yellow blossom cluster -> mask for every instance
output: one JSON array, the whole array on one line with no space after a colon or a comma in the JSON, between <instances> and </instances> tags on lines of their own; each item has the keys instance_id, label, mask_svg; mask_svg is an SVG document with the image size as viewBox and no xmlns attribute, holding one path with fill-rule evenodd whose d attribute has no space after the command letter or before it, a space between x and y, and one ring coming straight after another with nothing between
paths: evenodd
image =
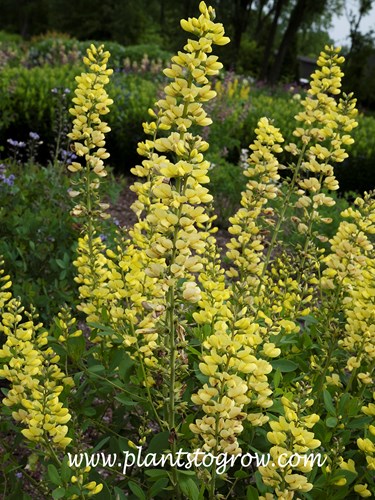
<instances>
[{"instance_id":1,"label":"yellow blossom cluster","mask_svg":"<svg viewBox=\"0 0 375 500\"><path fill-rule=\"evenodd\" d=\"M317 63L319 67L312 75L311 87L308 92L308 97L302 101L304 108L295 118L302 124L294 130L294 134L302 143L302 147L298 148L293 142L284 148L294 155L300 155L300 159L294 171L294 175L299 188L297 192L299 199L294 205L303 211L306 222L301 221L298 225L298 232L305 234L309 240L313 224L318 221L329 223L330 219L321 218L319 211L321 206L334 206L334 200L322 192L323 189L337 190L339 186L335 177L332 164L342 162L348 157L345 147L355 142L349 134L357 125L355 118L358 112L356 108L356 101L351 94L338 97L341 92L341 80L343 73L341 69L344 59L339 53L340 49L327 46L320 55ZM305 174L301 179L299 173L300 168Z\"/></svg>"},{"instance_id":2,"label":"yellow blossom cluster","mask_svg":"<svg viewBox=\"0 0 375 500\"><path fill-rule=\"evenodd\" d=\"M201 205L212 201L212 197L202 185L209 181L207 174L209 163L204 160L203 154L209 145L199 137L187 131L194 125L205 126L211 123L204 110L202 103L211 100L216 94L211 88L207 77L216 75L222 67L216 56L210 55L213 44L223 45L229 41L224 35L222 24L214 22L214 10L201 2L199 7L201 14L198 18L181 21L182 28L196 36L198 40L189 39L182 52L172 58L172 66L163 72L173 81L165 87L165 97L156 103L157 112L149 111L154 120L143 125L145 133L152 136L152 140L147 140L138 145L138 153L146 158L141 165L132 169L132 173L141 177L148 177L145 183L135 183L132 188L139 196L134 208L139 215L146 209L145 220L149 227L149 236L147 254L150 259L160 259L159 264L167 267L166 276L172 279L185 277L192 282L192 274L201 269L199 259L194 253L203 250L204 240L197 230L198 226L208 221L208 216ZM169 136L157 138L157 134L163 130L170 131ZM134 228L144 232L145 226ZM194 301L196 295L190 294Z\"/></svg>"},{"instance_id":3,"label":"yellow blossom cluster","mask_svg":"<svg viewBox=\"0 0 375 500\"><path fill-rule=\"evenodd\" d=\"M213 45L224 45L229 41L221 24L214 22L215 12L202 1L199 6L200 14L199 18L190 18L181 22L182 27L197 39L189 39L183 50L172 58L172 65L163 72L171 81L164 89L165 96L155 104L155 110L148 110L152 120L143 124L144 132L152 137L138 144L138 153L145 158L141 164L132 169L133 174L143 178L145 182L136 182L131 189L137 193L137 199L132 207L139 219L130 232L133 247L124 251L127 264L131 259L132 265L125 264L128 270L126 279L134 284L144 274L152 283L152 289L143 303L151 313L148 317L154 317L154 325L147 324L137 332L154 335L152 342L145 345L144 360L147 367L164 370L163 365L180 365L184 356L182 350L178 356L180 361L176 364L177 349L176 338L178 328L176 311L179 303L196 304L201 298L201 291L196 282L196 274L202 270L201 255L204 249L208 233L201 229L211 220L204 207L213 199L204 185L210 180L207 175L209 164L203 156L209 145L199 136L190 132L191 126L207 126L211 123L202 104L216 96L209 83L209 77L216 75L222 66L217 57L211 54ZM152 351L159 345L163 355L157 364Z\"/></svg>"},{"instance_id":4,"label":"yellow blossom cluster","mask_svg":"<svg viewBox=\"0 0 375 500\"><path fill-rule=\"evenodd\" d=\"M322 281L322 286L334 291L342 302L343 311L346 318L345 333L339 343L351 356L347 362L348 371L355 373L359 382L363 384L373 384L372 374L375 355L375 312L374 307L375 285L374 247L371 241L372 236L375 232L375 201L372 193L367 193L364 198L357 198L355 202L356 208L351 207L340 214L347 219L352 219L342 221L335 236L331 239L331 253L325 257L324 262L327 267L323 270Z\"/></svg>"},{"instance_id":5,"label":"yellow blossom cluster","mask_svg":"<svg viewBox=\"0 0 375 500\"><path fill-rule=\"evenodd\" d=\"M87 482L87 477L92 467L88 466L75 472L75 473L71 478L71 483L79 488L81 495L73 494L70 498L72 500L76 500L80 498L89 498L101 492L103 488L103 483L96 483L96 481L91 481Z\"/></svg>"},{"instance_id":6,"label":"yellow blossom cluster","mask_svg":"<svg viewBox=\"0 0 375 500\"><path fill-rule=\"evenodd\" d=\"M241 452L238 442L238 436L243 430L242 420L250 419L253 425L262 425L269 419L260 413L254 414L248 414L244 408L251 403L261 409L272 407L272 400L268 398L272 392L269 386L267 376L272 370L271 365L265 360L254 354L256 343L260 343L259 326L249 321L246 317L246 310L242 311L242 318L235 321L229 307L227 313L228 317L227 321L219 320L214 323L213 332L202 344L203 349L202 362L198 365L201 373L209 377L208 382L191 397L194 404L201 406L205 414L203 418L199 418L189 427L195 434L200 435L204 442L203 449L208 452L236 454ZM273 355L271 345L268 354Z\"/></svg>"},{"instance_id":7,"label":"yellow blossom cluster","mask_svg":"<svg viewBox=\"0 0 375 500\"><path fill-rule=\"evenodd\" d=\"M116 252L105 250L93 232L79 241L79 255L75 263L78 269L76 281L80 284L81 308L88 316L89 321L98 322L104 309L115 331L123 334L125 346L134 346L148 368L159 368L154 352L157 347L158 331L169 332L170 337L177 332L173 309L166 306L176 299L194 304L201 298L195 275L202 268L199 255L204 249L206 233L200 233L199 228L210 220L202 205L212 201L212 197L202 185L208 182L207 174L209 163L202 157L209 145L199 137L188 131L194 125L205 126L211 122L201 104L215 97L206 77L215 76L223 66L211 52L214 44L222 45L228 42L222 24L214 22L214 10L201 1L199 18L182 21L181 26L199 39L189 39L184 51L173 57L171 67L164 72L172 81L165 88L165 97L156 103L156 112L150 110L153 121L144 124L144 131L153 138L139 144L138 152L147 158L131 171L136 175L147 178L146 182L134 184L133 189L139 197L132 207L140 219L129 232L130 239L123 242ZM94 56L106 59L97 65L107 74L99 82L104 84L108 78L106 67L107 53L102 54L91 47ZM167 354L175 350L176 346L159 339L161 347ZM84 115L81 102L77 102L75 126L79 117ZM79 84L77 98L80 99L86 77ZM158 132L169 131L167 137L157 137ZM98 92L108 106L102 90L98 88ZM87 103L93 98L93 93L87 93ZM147 376L148 383L153 384L153 376ZM95 215L91 209L87 213L91 216ZM98 70L94 64L90 71ZM74 140L78 137L73 129Z\"/></svg>"},{"instance_id":8,"label":"yellow blossom cluster","mask_svg":"<svg viewBox=\"0 0 375 500\"><path fill-rule=\"evenodd\" d=\"M76 328L76 324L77 320L76 318L72 317L70 312L67 307L63 307L58 314L58 316L55 321L59 331L58 341L62 343L66 343L70 337L71 338L78 337L82 335L82 330Z\"/></svg>"},{"instance_id":9,"label":"yellow blossom cluster","mask_svg":"<svg viewBox=\"0 0 375 500\"><path fill-rule=\"evenodd\" d=\"M368 425L365 431L365 438L357 438L357 446L366 456L367 468L372 475L375 470L375 426L372 422L372 424ZM375 413L375 403L371 402L367 405L362 407L361 410L363 414L372 417L374 423ZM362 497L369 496L372 496L367 493L367 484L365 485L357 485L362 486L361 491L366 494L361 494ZM375 402L375 391L373 394L373 399Z\"/></svg>"},{"instance_id":10,"label":"yellow blossom cluster","mask_svg":"<svg viewBox=\"0 0 375 500\"><path fill-rule=\"evenodd\" d=\"M269 419L262 412L273 404L269 397L272 392L269 386L267 375L272 369L271 365L256 352L258 347L262 342L262 330L257 324L250 321L247 308L238 308L235 298L235 291L225 283L225 274L217 249L215 238L211 235L207 240L206 250L202 257L203 269L199 276L201 287L201 297L197 304L197 310L192 315L198 325L208 327L211 333L203 338L201 360L199 371L208 378L208 382L192 396L192 401L203 410L204 416L195 420L190 429L203 440L202 448L206 451L215 453L224 452L235 455L241 452L238 441L238 437L244 429L243 421L247 419L255 426L262 426ZM272 343L264 345L263 356L272 358L278 355L279 351ZM250 413L253 406L257 409L257 413Z\"/></svg>"},{"instance_id":11,"label":"yellow blossom cluster","mask_svg":"<svg viewBox=\"0 0 375 500\"><path fill-rule=\"evenodd\" d=\"M282 152L281 144L284 140L279 130L273 126L267 118L261 118L258 123L258 127L255 131L257 135L255 141L250 147L252 152L248 160L249 165L243 172L245 176L250 178L242 195L241 202L242 206L233 217L229 218L231 225L228 230L233 236L227 245L228 249L227 256L237 268L231 267L227 274L232 278L237 278L241 285L254 293L257 288L263 268L264 233L260 224L261 217L265 219L267 223L272 226L274 222L272 218L273 212L271 208L266 207L268 200L273 199L279 194L277 183L280 177L278 173L279 164L275 155Z\"/></svg>"},{"instance_id":12,"label":"yellow blossom cluster","mask_svg":"<svg viewBox=\"0 0 375 500\"><path fill-rule=\"evenodd\" d=\"M109 112L109 106L114 102L109 98L105 89L113 70L106 67L110 55L108 51L104 51L103 46L96 48L92 43L83 60L90 72L76 76L77 86L73 100L75 106L68 111L74 116L72 132L67 135L73 142L73 149L76 155L84 159L85 165L75 161L67 167L72 173L79 172L83 173L84 177L74 183L74 187L69 193L72 198L81 197L85 194L87 199L75 205L72 211L73 216L91 216L95 213L105 219L107 215L103 212L109 206L99 202L97 191L100 184L99 179L107 175L103 160L108 158L109 154L105 148L105 136L110 130L106 122L102 121L101 117ZM89 191L91 197L87 196Z\"/></svg>"},{"instance_id":13,"label":"yellow blossom cluster","mask_svg":"<svg viewBox=\"0 0 375 500\"><path fill-rule=\"evenodd\" d=\"M65 376L58 366L59 356L55 354L51 347L47 347L48 342L47 338L48 332L43 329L41 323L35 323L35 315L28 314L21 305L19 301L9 296L9 292L3 292L12 284L7 280L0 292L1 314L0 330L6 337L6 341L0 350L0 358L3 363L0 373L0 377L5 378L10 381L11 387L3 400L3 404L8 407L14 407L12 415L15 420L22 423L25 427L21 432L28 440L48 446L52 445L63 449L71 442L71 438L67 437L68 429L67 423L71 418L69 411L61 402L60 397L65 387L70 387L74 385L73 380L69 377ZM6 281L8 277L2 278Z\"/></svg>"},{"instance_id":14,"label":"yellow blossom cluster","mask_svg":"<svg viewBox=\"0 0 375 500\"><path fill-rule=\"evenodd\" d=\"M158 301L161 293L155 285L157 279L146 274L146 268L149 261L144 253L136 251L134 245L128 241L119 243L115 251L106 248L100 237L91 238L91 246L88 234L78 240L77 259L73 262L77 269L75 280L79 285L79 292L82 302L77 308L86 314L88 322L99 323L103 320L102 313L106 313L106 324L113 329L114 335L123 340L124 345L128 348L133 346L137 351L129 354L144 357L146 365L151 366L157 365L157 361L153 354L158 336L155 325L164 308ZM100 341L100 336L93 338L94 341ZM111 345L111 340L107 337L107 345ZM157 265L152 263L153 268Z\"/></svg>"},{"instance_id":15,"label":"yellow blossom cluster","mask_svg":"<svg viewBox=\"0 0 375 500\"><path fill-rule=\"evenodd\" d=\"M311 430L321 417L313 413L304 417L302 408L312 406L313 399L306 399L302 405L284 396L280 399L284 409L284 416L280 416L277 420L270 421L271 430L267 434L268 441L273 445L270 450L271 460L268 465L259 467L263 483L273 489L277 498L286 499L294 499L296 494L310 491L313 487L304 474L308 473L312 470L314 463L309 456L309 450L314 450L320 446L320 441L314 438L314 434ZM260 499L274 498L266 495Z\"/></svg>"},{"instance_id":16,"label":"yellow blossom cluster","mask_svg":"<svg viewBox=\"0 0 375 500\"><path fill-rule=\"evenodd\" d=\"M243 421L247 419L255 426L263 425L269 419L261 412L272 405L272 400L268 398L272 392L269 386L267 376L272 370L272 366L255 351L262 342L261 328L250 320L245 307L238 310L232 303L235 291L224 282L224 270L221 266L214 238L208 240L207 252L203 262L204 268L199 278L202 288L201 299L198 303L198 309L193 316L198 325L210 326L211 333L202 341L202 354L199 369L203 375L208 376L208 382L192 396L192 401L203 409L204 416L195 420L190 429L204 441L202 447L206 452L237 454L241 452L238 441L238 437L244 429ZM271 358L277 356L279 352L272 343L263 345L263 355ZM259 410L252 414L248 409L254 407Z\"/></svg>"}]
</instances>

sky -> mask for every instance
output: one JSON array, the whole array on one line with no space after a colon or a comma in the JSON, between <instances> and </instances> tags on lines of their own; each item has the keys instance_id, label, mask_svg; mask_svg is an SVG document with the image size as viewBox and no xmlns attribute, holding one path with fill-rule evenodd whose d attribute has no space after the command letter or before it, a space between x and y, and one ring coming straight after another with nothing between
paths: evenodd
<instances>
[{"instance_id":1,"label":"sky","mask_svg":"<svg viewBox=\"0 0 375 500\"><path fill-rule=\"evenodd\" d=\"M330 36L334 40L335 44L341 46L345 45L349 45L350 41L348 37L349 33L349 22L345 13L340 17L335 17L333 20L333 27L329 31ZM360 32L367 33L371 28L375 30L375 4L371 11L367 16L362 18L360 25ZM347 10L350 11L351 9L355 11L355 7L358 6L358 2L354 0L345 1Z\"/></svg>"}]
</instances>

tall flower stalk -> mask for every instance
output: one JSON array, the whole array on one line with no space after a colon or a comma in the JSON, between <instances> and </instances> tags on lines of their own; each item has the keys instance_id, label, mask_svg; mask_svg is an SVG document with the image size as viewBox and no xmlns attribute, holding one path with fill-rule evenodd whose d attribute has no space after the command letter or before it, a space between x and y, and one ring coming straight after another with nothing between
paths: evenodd
<instances>
[{"instance_id":1,"label":"tall flower stalk","mask_svg":"<svg viewBox=\"0 0 375 500\"><path fill-rule=\"evenodd\" d=\"M150 110L152 121L143 124L144 132L152 138L138 145L138 153L146 158L141 165L131 170L133 174L146 178L146 182L134 184L133 189L139 196L134 209L141 219L134 229L133 237L138 233L147 234L147 248L144 252L150 260L145 273L157 279L158 285L165 293L165 313L160 319L158 330L158 344L164 347L165 353L163 370L168 377L168 386L164 391L167 404L165 408L165 419L170 436L172 452L176 451L176 439L179 423L175 417L181 412L179 384L184 376L184 360L181 350L183 343L179 339L179 322L177 310L181 302L194 303L201 299L200 291L194 274L202 269L200 254L205 246L205 234L199 228L210 219L203 206L212 201L212 197L204 186L209 180L207 173L209 166L203 155L209 146L201 137L189 131L194 126L208 126L211 122L202 105L216 96L216 92L211 89L208 77L216 75L222 66L217 57L211 54L213 45L224 45L230 40L224 36L223 25L214 22L216 12L202 1L199 6L201 16L180 21L182 28L197 39L189 39L182 52L172 58L172 66L163 72L172 81L164 88L165 96L157 102L154 110ZM137 240L142 243L142 237L138 235ZM163 366L163 359L158 362Z\"/></svg>"}]
</instances>

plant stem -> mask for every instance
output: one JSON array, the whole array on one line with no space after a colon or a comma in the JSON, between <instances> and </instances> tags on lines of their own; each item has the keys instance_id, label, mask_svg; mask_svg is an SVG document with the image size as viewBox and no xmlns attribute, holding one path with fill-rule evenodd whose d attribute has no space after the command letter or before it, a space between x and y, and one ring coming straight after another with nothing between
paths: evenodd
<instances>
[{"instance_id":1,"label":"plant stem","mask_svg":"<svg viewBox=\"0 0 375 500\"><path fill-rule=\"evenodd\" d=\"M286 195L283 201L283 206L280 214L270 242L264 262L256 293L255 295L258 297L260 292L267 269L271 259L272 253L274 249L281 226L284 221L287 208L288 208L290 199L293 192L294 188L302 163L303 158L308 144L304 144L301 151L295 170Z\"/></svg>"}]
</instances>

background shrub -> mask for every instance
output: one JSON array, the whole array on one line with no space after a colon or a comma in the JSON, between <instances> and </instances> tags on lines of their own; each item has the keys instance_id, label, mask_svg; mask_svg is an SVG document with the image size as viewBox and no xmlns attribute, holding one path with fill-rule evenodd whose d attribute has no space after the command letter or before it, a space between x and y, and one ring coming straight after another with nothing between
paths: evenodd
<instances>
[{"instance_id":1,"label":"background shrub","mask_svg":"<svg viewBox=\"0 0 375 500\"><path fill-rule=\"evenodd\" d=\"M0 120L0 143L6 145L6 141L10 138L19 141L25 141L30 131L37 132L44 142L40 157L40 161L46 161L55 146L56 139L54 129L54 125L61 110L60 104L53 89L66 89L70 91L75 76L80 73L82 68L78 65L53 67L47 65L30 69L22 68L8 68L0 73L0 107L3 111ZM120 73L116 73L109 88L109 93L116 103L109 118L109 123L112 129L109 140L111 147L112 156L111 160L117 167L118 171L130 171L129 161L135 161L135 155L136 145L142 133L142 122L147 118L147 110L152 104L155 99L157 88L156 84L137 75ZM65 120L71 123L72 118L67 111L71 104L66 103L65 113ZM7 149L5 155L10 154Z\"/></svg>"}]
</instances>

